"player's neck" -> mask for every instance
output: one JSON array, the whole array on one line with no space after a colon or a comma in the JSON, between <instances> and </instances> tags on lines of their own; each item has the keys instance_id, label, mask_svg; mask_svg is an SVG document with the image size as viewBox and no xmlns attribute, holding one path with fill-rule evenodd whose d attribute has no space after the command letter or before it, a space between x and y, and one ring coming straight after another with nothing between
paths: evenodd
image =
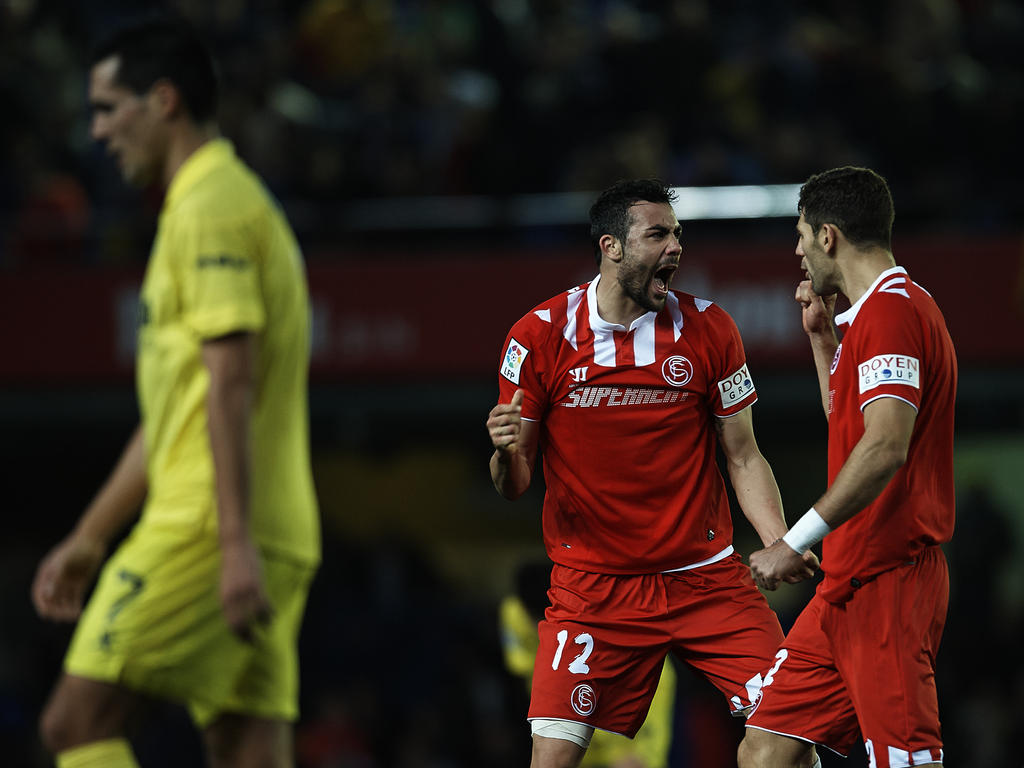
<instances>
[{"instance_id":1,"label":"player's neck","mask_svg":"<svg viewBox=\"0 0 1024 768\"><path fill-rule=\"evenodd\" d=\"M853 251L845 258L839 261L844 283L843 292L852 304L861 298L883 272L895 266L895 262L891 252L881 248L877 248L864 251Z\"/></svg>"},{"instance_id":2,"label":"player's neck","mask_svg":"<svg viewBox=\"0 0 1024 768\"><path fill-rule=\"evenodd\" d=\"M602 275L596 289L597 305L597 313L601 319L608 323L621 325L629 329L633 321L649 312L626 295L614 276Z\"/></svg>"},{"instance_id":3,"label":"player's neck","mask_svg":"<svg viewBox=\"0 0 1024 768\"><path fill-rule=\"evenodd\" d=\"M215 124L199 125L189 123L183 125L170 136L163 176L164 188L168 187L179 169L191 155L207 142L217 137L219 132Z\"/></svg>"}]
</instances>

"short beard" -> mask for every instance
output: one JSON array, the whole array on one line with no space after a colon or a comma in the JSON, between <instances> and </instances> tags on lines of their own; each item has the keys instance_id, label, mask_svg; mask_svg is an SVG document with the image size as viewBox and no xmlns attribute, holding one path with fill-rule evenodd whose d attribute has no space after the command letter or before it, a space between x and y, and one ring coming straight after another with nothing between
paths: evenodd
<instances>
[{"instance_id":1,"label":"short beard","mask_svg":"<svg viewBox=\"0 0 1024 768\"><path fill-rule=\"evenodd\" d=\"M840 286L832 282L827 282L827 276L823 274L819 273L810 275L811 285L813 292L819 296L828 296L836 294L840 291Z\"/></svg>"},{"instance_id":2,"label":"short beard","mask_svg":"<svg viewBox=\"0 0 1024 768\"><path fill-rule=\"evenodd\" d=\"M658 303L650 297L649 288L653 275L650 270L646 270L638 264L624 251L623 258L619 265L617 279L625 294L638 305L649 311L656 312L660 311L664 305L664 301Z\"/></svg>"}]
</instances>

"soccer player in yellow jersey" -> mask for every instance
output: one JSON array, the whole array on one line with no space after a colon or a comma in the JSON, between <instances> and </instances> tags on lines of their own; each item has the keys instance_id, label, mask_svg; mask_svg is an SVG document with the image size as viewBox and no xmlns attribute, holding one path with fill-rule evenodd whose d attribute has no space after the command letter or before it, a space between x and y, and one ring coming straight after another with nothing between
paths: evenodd
<instances>
[{"instance_id":1,"label":"soccer player in yellow jersey","mask_svg":"<svg viewBox=\"0 0 1024 768\"><path fill-rule=\"evenodd\" d=\"M202 731L210 766L292 767L292 723L297 716L298 680L297 638L309 585L320 556L319 521L309 462L307 392L310 311L303 264L293 232L259 180L237 157L215 127L217 88L212 59L190 28L176 22L151 22L116 33L94 56L89 85L93 137L104 143L128 182L138 185L160 182L167 190L142 290L137 371L141 423L109 477L74 528L40 563L32 588L33 602L43 618L79 621L61 675L41 717L41 737L61 768L124 768L137 765L125 736L125 723L143 695L183 702ZM106 563L84 611L83 598L115 538L133 521L135 526Z\"/></svg>"}]
</instances>

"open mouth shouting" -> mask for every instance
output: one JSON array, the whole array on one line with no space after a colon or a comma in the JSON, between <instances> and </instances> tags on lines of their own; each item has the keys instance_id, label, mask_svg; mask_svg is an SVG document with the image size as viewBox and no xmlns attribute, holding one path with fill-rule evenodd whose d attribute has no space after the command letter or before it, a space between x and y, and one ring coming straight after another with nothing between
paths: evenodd
<instances>
[{"instance_id":1,"label":"open mouth shouting","mask_svg":"<svg viewBox=\"0 0 1024 768\"><path fill-rule=\"evenodd\" d=\"M652 285L655 296L660 299L666 298L675 272L678 267L678 262L671 262L656 269L652 278Z\"/></svg>"}]
</instances>

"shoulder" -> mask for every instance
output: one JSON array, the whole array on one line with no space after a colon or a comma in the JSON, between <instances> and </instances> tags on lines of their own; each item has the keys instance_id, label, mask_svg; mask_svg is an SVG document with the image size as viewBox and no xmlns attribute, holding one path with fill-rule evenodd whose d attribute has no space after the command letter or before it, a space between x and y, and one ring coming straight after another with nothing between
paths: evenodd
<instances>
[{"instance_id":1,"label":"shoulder","mask_svg":"<svg viewBox=\"0 0 1024 768\"><path fill-rule=\"evenodd\" d=\"M919 317L924 306L931 302L930 295L903 275L899 277L887 287L885 283L869 297L854 320L853 328L859 324L863 327L886 326L911 320Z\"/></svg>"},{"instance_id":2,"label":"shoulder","mask_svg":"<svg viewBox=\"0 0 1024 768\"><path fill-rule=\"evenodd\" d=\"M181 218L198 222L216 222L249 221L266 217L272 208L270 195L257 175L237 158L229 158L220 163L199 179L175 207L174 214Z\"/></svg>"},{"instance_id":3,"label":"shoulder","mask_svg":"<svg viewBox=\"0 0 1024 768\"><path fill-rule=\"evenodd\" d=\"M736 325L733 319L725 309L712 300L695 296L682 291L673 290L671 294L675 297L675 308L671 303L666 307L670 313L678 312L683 327L688 326L692 329L699 329L704 333L715 335L722 334L730 335L736 331Z\"/></svg>"},{"instance_id":4,"label":"shoulder","mask_svg":"<svg viewBox=\"0 0 1024 768\"><path fill-rule=\"evenodd\" d=\"M540 340L545 338L561 336L567 325L573 321L575 311L586 298L586 290L588 283L565 291L535 306L521 317L512 327L512 334L518 333Z\"/></svg>"}]
</instances>

